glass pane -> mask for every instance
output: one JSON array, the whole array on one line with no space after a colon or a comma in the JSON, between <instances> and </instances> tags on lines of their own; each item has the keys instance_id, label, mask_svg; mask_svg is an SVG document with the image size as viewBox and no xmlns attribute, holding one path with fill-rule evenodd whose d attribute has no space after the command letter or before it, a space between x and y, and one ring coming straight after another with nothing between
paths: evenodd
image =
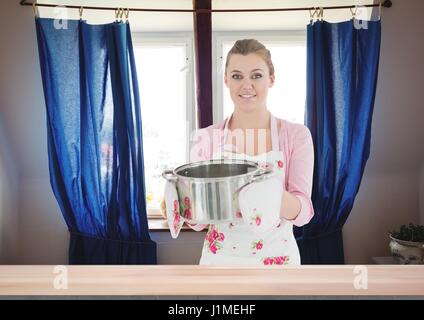
<instances>
[{"instance_id":1,"label":"glass pane","mask_svg":"<svg viewBox=\"0 0 424 320\"><path fill-rule=\"evenodd\" d=\"M143 128L144 157L146 185L147 208L150 212L154 209L158 210L162 199L165 181L160 174L165 170L186 163L186 144L188 140L187 136L186 121L186 75L185 71L186 61L185 45L179 46L164 46L136 47L135 52L139 83L141 104L141 113Z\"/></svg>"},{"instance_id":2,"label":"glass pane","mask_svg":"<svg viewBox=\"0 0 424 320\"><path fill-rule=\"evenodd\" d=\"M276 117L298 123L304 123L304 118L306 95L306 47L299 45L288 46L286 45L268 44L263 42L266 47L271 51L272 60L274 65L276 80L274 86L269 90L267 103L269 109ZM223 112L224 118L230 116L233 111L233 103L224 82L223 83L223 89L224 107ZM225 66L225 60L228 52L234 43L224 43L223 48L223 69Z\"/></svg>"}]
</instances>

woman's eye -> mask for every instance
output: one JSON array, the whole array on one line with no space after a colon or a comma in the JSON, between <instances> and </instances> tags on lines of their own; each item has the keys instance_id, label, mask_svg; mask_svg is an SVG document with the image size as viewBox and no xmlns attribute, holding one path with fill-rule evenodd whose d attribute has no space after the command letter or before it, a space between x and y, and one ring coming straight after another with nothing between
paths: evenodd
<instances>
[{"instance_id":1,"label":"woman's eye","mask_svg":"<svg viewBox=\"0 0 424 320\"><path fill-rule=\"evenodd\" d=\"M254 73L256 74L253 74L252 79L257 79L262 78L262 74L258 73Z\"/></svg>"},{"instance_id":2,"label":"woman's eye","mask_svg":"<svg viewBox=\"0 0 424 320\"><path fill-rule=\"evenodd\" d=\"M232 77L232 79L236 79L237 80L241 79L241 75L237 74L233 74Z\"/></svg>"}]
</instances>

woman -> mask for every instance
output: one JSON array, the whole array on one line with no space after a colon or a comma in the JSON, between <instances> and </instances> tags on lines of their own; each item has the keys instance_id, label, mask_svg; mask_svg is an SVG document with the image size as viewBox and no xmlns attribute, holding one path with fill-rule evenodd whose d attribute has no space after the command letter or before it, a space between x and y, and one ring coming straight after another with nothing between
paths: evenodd
<instances>
[{"instance_id":1,"label":"woman","mask_svg":"<svg viewBox=\"0 0 424 320\"><path fill-rule=\"evenodd\" d=\"M200 264L209 265L219 264L242 265L300 265L300 255L293 233L293 225L302 226L309 222L314 214L310 197L311 193L314 157L312 140L309 130L304 126L275 118L267 109L267 95L275 80L274 69L269 51L259 41L252 39L238 40L228 54L225 67L225 84L229 89L234 105L234 113L221 123L199 130L194 134L190 155L190 162L222 158L241 158L258 162L264 166L273 166L277 183L273 185L271 179L240 193L240 214L235 222L210 225L204 244ZM197 232L208 225L189 225ZM260 228L268 222L268 228ZM251 204L242 203L243 199ZM262 212L257 214L260 207Z\"/></svg>"}]
</instances>

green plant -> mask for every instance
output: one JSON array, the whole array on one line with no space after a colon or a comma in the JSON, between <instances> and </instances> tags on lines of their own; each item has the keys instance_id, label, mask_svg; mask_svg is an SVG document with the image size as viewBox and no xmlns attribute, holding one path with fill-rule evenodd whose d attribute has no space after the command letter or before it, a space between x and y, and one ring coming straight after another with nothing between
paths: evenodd
<instances>
[{"instance_id":1,"label":"green plant","mask_svg":"<svg viewBox=\"0 0 424 320\"><path fill-rule=\"evenodd\" d=\"M424 242L424 226L422 225L415 225L411 222L408 226L406 225L402 225L399 230L393 231L390 233L392 237L400 240L418 242Z\"/></svg>"}]
</instances>

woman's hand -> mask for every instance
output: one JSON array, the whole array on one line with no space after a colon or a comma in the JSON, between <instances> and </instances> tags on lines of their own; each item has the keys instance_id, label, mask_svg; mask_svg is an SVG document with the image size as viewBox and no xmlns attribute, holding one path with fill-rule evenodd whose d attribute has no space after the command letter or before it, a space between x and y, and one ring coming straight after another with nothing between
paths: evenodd
<instances>
[{"instance_id":1,"label":"woman's hand","mask_svg":"<svg viewBox=\"0 0 424 320\"><path fill-rule=\"evenodd\" d=\"M280 210L280 217L290 221L295 220L299 214L301 210L301 204L299 199L295 196L284 190L282 196L282 198Z\"/></svg>"},{"instance_id":2,"label":"woman's hand","mask_svg":"<svg viewBox=\"0 0 424 320\"><path fill-rule=\"evenodd\" d=\"M166 206L165 200L163 198L162 201L160 203L160 211L164 219L167 219Z\"/></svg>"},{"instance_id":3,"label":"woman's hand","mask_svg":"<svg viewBox=\"0 0 424 320\"><path fill-rule=\"evenodd\" d=\"M185 223L191 228L196 231L201 231L206 227L208 227L208 224L190 224L186 221ZM162 201L160 203L160 211L165 220L166 218L167 220L166 205L165 201L163 198ZM180 218L182 217L180 214Z\"/></svg>"}]
</instances>

